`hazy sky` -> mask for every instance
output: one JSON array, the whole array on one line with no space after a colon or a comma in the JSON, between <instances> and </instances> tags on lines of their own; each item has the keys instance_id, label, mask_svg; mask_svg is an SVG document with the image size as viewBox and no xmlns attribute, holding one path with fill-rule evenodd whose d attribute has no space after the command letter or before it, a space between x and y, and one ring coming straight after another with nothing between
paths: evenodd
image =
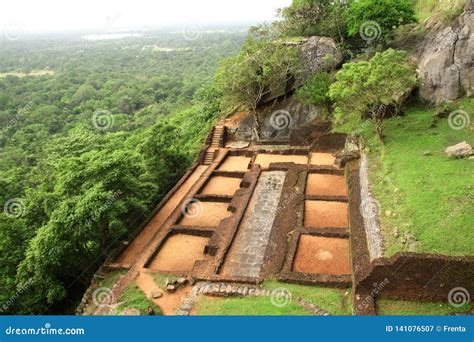
<instances>
[{"instance_id":1,"label":"hazy sky","mask_svg":"<svg viewBox=\"0 0 474 342\"><path fill-rule=\"evenodd\" d=\"M267 21L273 19L277 8L285 7L290 4L292 0L1 0L2 4L0 14L0 29L9 26L22 26L24 31L29 32L85 29L109 27L116 28L135 26L158 26L176 23L180 24L189 22L202 23L220 23L224 22L233 23L252 21Z\"/></svg>"}]
</instances>

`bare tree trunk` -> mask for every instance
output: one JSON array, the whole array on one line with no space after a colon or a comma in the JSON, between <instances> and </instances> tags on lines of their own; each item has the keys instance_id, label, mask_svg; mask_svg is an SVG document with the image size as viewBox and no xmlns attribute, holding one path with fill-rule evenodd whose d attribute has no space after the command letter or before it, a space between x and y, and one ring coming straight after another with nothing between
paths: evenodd
<instances>
[{"instance_id":1,"label":"bare tree trunk","mask_svg":"<svg viewBox=\"0 0 474 342\"><path fill-rule=\"evenodd\" d=\"M383 104L379 105L375 105L373 108L372 113L372 117L374 121L375 127L375 131L379 140L382 144L384 143L383 128L384 120L387 108L387 106Z\"/></svg>"},{"instance_id":2,"label":"bare tree trunk","mask_svg":"<svg viewBox=\"0 0 474 342\"><path fill-rule=\"evenodd\" d=\"M375 124L375 128L377 136L379 140L383 145L384 143L383 136L383 132L382 123L383 121L379 119L376 119Z\"/></svg>"},{"instance_id":3,"label":"bare tree trunk","mask_svg":"<svg viewBox=\"0 0 474 342\"><path fill-rule=\"evenodd\" d=\"M256 137L257 140L260 140L261 136L261 130L259 117L257 112L255 108L251 108L251 113L254 119L254 130Z\"/></svg>"}]
</instances>

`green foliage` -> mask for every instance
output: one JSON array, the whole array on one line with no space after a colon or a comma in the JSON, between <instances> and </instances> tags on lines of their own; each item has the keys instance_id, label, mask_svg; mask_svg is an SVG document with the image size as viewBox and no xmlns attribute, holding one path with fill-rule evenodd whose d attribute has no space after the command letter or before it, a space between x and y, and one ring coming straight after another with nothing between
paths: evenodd
<instances>
[{"instance_id":1,"label":"green foliage","mask_svg":"<svg viewBox=\"0 0 474 342\"><path fill-rule=\"evenodd\" d=\"M90 281L91 277L113 248L129 235L145 218L153 207L196 158L196 153L219 114L222 94L218 86L211 83L219 60L236 52L244 37L241 33L207 34L197 42L183 41L181 33L149 35L131 40L90 43L79 42L69 37L59 40L24 41L13 46L7 41L0 51L0 86L0 198L2 207L9 199L20 198L25 202L25 214L19 219L10 218L1 210L0 215L0 264L2 271L0 278L0 301L8 305L1 312L22 314L57 313L71 312ZM109 125L102 131L93 124L97 112L103 112ZM162 52L147 48L155 44L172 48L171 52ZM22 74L26 70L47 70L51 72Z\"/></svg>"},{"instance_id":2,"label":"green foliage","mask_svg":"<svg viewBox=\"0 0 474 342\"><path fill-rule=\"evenodd\" d=\"M329 113L330 109L331 103L328 93L330 85L334 82L334 76L329 73L324 72L320 72L315 74L300 88L295 92L296 97L304 104L319 105L324 105Z\"/></svg>"},{"instance_id":3,"label":"green foliage","mask_svg":"<svg viewBox=\"0 0 474 342\"><path fill-rule=\"evenodd\" d=\"M417 0L416 7L417 15L420 21L423 22L428 18L434 16L441 16L441 18L447 22L451 21L454 17L460 15L463 8L466 3L466 0L450 0L446 1L432 0Z\"/></svg>"},{"instance_id":4,"label":"green foliage","mask_svg":"<svg viewBox=\"0 0 474 342\"><path fill-rule=\"evenodd\" d=\"M218 71L217 77L217 81L223 91L225 103L232 105L243 105L253 112L264 96L279 87L284 86L290 77L298 72L300 65L299 55L296 49L285 46L279 42L272 41L267 37L254 37L250 35L244 44L239 54L235 57L230 57L222 62Z\"/></svg>"},{"instance_id":5,"label":"green foliage","mask_svg":"<svg viewBox=\"0 0 474 342\"><path fill-rule=\"evenodd\" d=\"M68 136L52 143L48 158L39 164L35 182L39 187L27 191L27 201L30 212L27 218L33 223L40 223L35 236L28 244L25 254L25 259L20 263L18 277L20 284L33 278L37 297L42 293L37 289L44 289L42 302L52 304L62 299L67 293L64 284L74 280L81 270L86 270L107 250L111 243L126 234L133 219L146 211L146 201L150 198L152 185L141 177L145 170L141 155L136 152L119 148L123 135L99 137L84 131L73 132L73 137ZM78 142L84 149L76 149ZM70 150L71 154L63 153Z\"/></svg>"},{"instance_id":6,"label":"green foliage","mask_svg":"<svg viewBox=\"0 0 474 342\"><path fill-rule=\"evenodd\" d=\"M354 131L358 130L364 116L368 115L375 125L376 134L381 140L383 136L383 126L387 117L387 110L388 106L400 107L415 85L417 81L416 71L414 66L410 64L408 57L405 52L389 49L382 53L378 53L369 61L352 62L344 64L342 69L336 75L336 82L330 86L329 95L336 105L334 121L337 128L344 131Z\"/></svg>"},{"instance_id":7,"label":"green foliage","mask_svg":"<svg viewBox=\"0 0 474 342\"><path fill-rule=\"evenodd\" d=\"M91 85L87 84L82 84L77 90L74 94L71 99L72 104L75 106L79 105L87 101L95 99L97 96L97 91Z\"/></svg>"},{"instance_id":8,"label":"green foliage","mask_svg":"<svg viewBox=\"0 0 474 342\"><path fill-rule=\"evenodd\" d=\"M343 41L346 36L346 22L344 14L353 0L340 0L336 1L328 0L294 0L290 6L279 11L284 20L276 24L278 28L284 36L311 36L316 35L332 37L339 41Z\"/></svg>"},{"instance_id":9,"label":"green foliage","mask_svg":"<svg viewBox=\"0 0 474 342\"><path fill-rule=\"evenodd\" d=\"M361 0L352 2L346 14L347 20L348 32L349 36L357 36L366 23L375 22L379 27L371 27L377 31L375 35L380 34L380 38L384 43L392 34L393 30L402 25L416 22L415 9L413 2L410 0Z\"/></svg>"}]
</instances>

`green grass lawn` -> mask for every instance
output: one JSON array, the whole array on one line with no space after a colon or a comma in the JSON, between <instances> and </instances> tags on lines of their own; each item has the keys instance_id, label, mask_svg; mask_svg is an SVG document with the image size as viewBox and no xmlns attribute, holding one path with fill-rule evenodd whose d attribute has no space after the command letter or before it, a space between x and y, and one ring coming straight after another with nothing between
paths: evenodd
<instances>
[{"instance_id":1,"label":"green grass lawn","mask_svg":"<svg viewBox=\"0 0 474 342\"><path fill-rule=\"evenodd\" d=\"M200 296L196 304L197 314L202 315L313 315L294 300L299 297L318 306L333 315L350 315L352 312L350 289L343 289L325 288L314 286L307 286L283 283L275 281L266 281L263 285L264 288L272 290L279 288L286 288L291 294L291 301L287 304L281 307L273 305L270 297L259 297L211 298L204 296Z\"/></svg>"},{"instance_id":2,"label":"green grass lawn","mask_svg":"<svg viewBox=\"0 0 474 342\"><path fill-rule=\"evenodd\" d=\"M285 283L274 281L266 281L262 286L269 289L285 288L291 292L293 298L300 297L307 301L312 303L333 315L352 315L352 310L351 289L341 289L313 286L309 286Z\"/></svg>"},{"instance_id":3,"label":"green grass lawn","mask_svg":"<svg viewBox=\"0 0 474 342\"><path fill-rule=\"evenodd\" d=\"M474 234L473 227L474 201L474 161L465 159L450 159L443 152L443 148L465 141L474 145L473 123L474 115L474 100L463 100L458 106L471 115L471 125L461 130L455 130L449 127L447 119L436 119L436 127L431 127L434 120L434 110L413 107L407 110L406 116L392 119L385 132L386 138L385 145L381 145L372 138L370 153L370 178L374 194L381 206L380 219L386 246L385 254L389 256L400 251L409 251L435 253L450 255L474 255Z\"/></svg>"},{"instance_id":4,"label":"green grass lawn","mask_svg":"<svg viewBox=\"0 0 474 342\"><path fill-rule=\"evenodd\" d=\"M293 301L282 307L277 307L272 304L270 297L249 297L217 298L210 299L204 296L200 296L196 303L196 310L198 315L222 315L226 316L231 315L311 315L311 312L308 311L301 307Z\"/></svg>"},{"instance_id":5,"label":"green grass lawn","mask_svg":"<svg viewBox=\"0 0 474 342\"><path fill-rule=\"evenodd\" d=\"M174 275L168 274L170 275L159 274L153 273L149 273L154 279L154 280L159 287L163 289L167 288L166 287L166 280L168 280L173 281L178 279L178 277Z\"/></svg>"},{"instance_id":6,"label":"green grass lawn","mask_svg":"<svg viewBox=\"0 0 474 342\"><path fill-rule=\"evenodd\" d=\"M134 308L139 309L142 315L147 315L147 310L148 306L152 307L157 315L161 315L161 311L159 307L152 301L147 298L147 297L136 284L137 283L133 282L123 291L118 302L121 303L117 308L117 313L122 314L126 308Z\"/></svg>"},{"instance_id":7,"label":"green grass lawn","mask_svg":"<svg viewBox=\"0 0 474 342\"><path fill-rule=\"evenodd\" d=\"M377 299L377 314L380 315L447 315L455 313L462 313L468 311L471 307L467 305L457 308L454 307L445 302L441 303L430 303L383 299Z\"/></svg>"},{"instance_id":8,"label":"green grass lawn","mask_svg":"<svg viewBox=\"0 0 474 342\"><path fill-rule=\"evenodd\" d=\"M100 281L99 281L98 285L99 283L98 287L104 287L109 288L111 289L118 280L120 276L121 276L127 273L127 271L123 270L117 270L108 274L106 278Z\"/></svg>"}]
</instances>

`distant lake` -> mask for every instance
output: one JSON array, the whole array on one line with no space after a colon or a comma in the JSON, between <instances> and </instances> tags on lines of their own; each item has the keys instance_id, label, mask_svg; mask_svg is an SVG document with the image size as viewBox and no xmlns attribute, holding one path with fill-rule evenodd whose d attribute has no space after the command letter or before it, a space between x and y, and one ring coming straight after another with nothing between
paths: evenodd
<instances>
[{"instance_id":1,"label":"distant lake","mask_svg":"<svg viewBox=\"0 0 474 342\"><path fill-rule=\"evenodd\" d=\"M82 37L83 39L92 41L107 40L119 39L131 37L138 37L142 36L142 34L134 33L110 33L112 34L107 34L87 35Z\"/></svg>"}]
</instances>

